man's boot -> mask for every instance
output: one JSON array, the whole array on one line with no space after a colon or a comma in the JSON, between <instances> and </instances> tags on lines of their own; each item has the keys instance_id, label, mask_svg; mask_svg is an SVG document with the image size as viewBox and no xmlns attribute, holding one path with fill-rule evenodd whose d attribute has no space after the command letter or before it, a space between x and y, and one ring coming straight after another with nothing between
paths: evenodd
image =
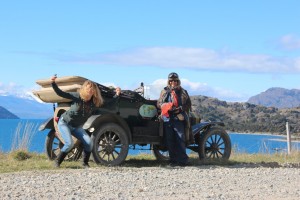
<instances>
[{"instance_id":1,"label":"man's boot","mask_svg":"<svg viewBox=\"0 0 300 200\"><path fill-rule=\"evenodd\" d=\"M83 162L82 166L86 168L89 168L90 167L89 164L88 164L91 153L91 152L84 151L83 158Z\"/></svg>"},{"instance_id":2,"label":"man's boot","mask_svg":"<svg viewBox=\"0 0 300 200\"><path fill-rule=\"evenodd\" d=\"M60 165L63 161L67 154L68 153L62 152L60 152L60 153L57 157L55 161L54 166L58 168L59 166L60 168Z\"/></svg>"}]
</instances>

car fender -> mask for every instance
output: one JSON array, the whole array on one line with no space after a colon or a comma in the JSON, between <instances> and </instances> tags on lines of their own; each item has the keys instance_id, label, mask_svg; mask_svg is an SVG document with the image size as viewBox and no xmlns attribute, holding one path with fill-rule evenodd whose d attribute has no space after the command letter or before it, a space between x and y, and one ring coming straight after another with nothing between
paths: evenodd
<instances>
[{"instance_id":1,"label":"car fender","mask_svg":"<svg viewBox=\"0 0 300 200\"><path fill-rule=\"evenodd\" d=\"M209 129L212 126L217 126L217 125L221 126L225 126L223 122L201 122L203 123L199 123L192 126L192 132L194 136L198 134L200 134L201 131Z\"/></svg>"},{"instance_id":2,"label":"car fender","mask_svg":"<svg viewBox=\"0 0 300 200\"><path fill-rule=\"evenodd\" d=\"M39 129L37 130L42 131L46 129L54 129L53 117L51 117L49 118L43 122L42 123L39 127Z\"/></svg>"},{"instance_id":3,"label":"car fender","mask_svg":"<svg viewBox=\"0 0 300 200\"><path fill-rule=\"evenodd\" d=\"M92 116L88 118L88 119L83 126L83 129L87 130L88 129L94 128L94 130L97 130L102 125L106 123L111 123L113 122L121 126L125 131L128 136L129 141L131 142L132 140L132 135L130 129L125 120L118 115L116 114L110 113L105 114L93 115Z\"/></svg>"}]
</instances>

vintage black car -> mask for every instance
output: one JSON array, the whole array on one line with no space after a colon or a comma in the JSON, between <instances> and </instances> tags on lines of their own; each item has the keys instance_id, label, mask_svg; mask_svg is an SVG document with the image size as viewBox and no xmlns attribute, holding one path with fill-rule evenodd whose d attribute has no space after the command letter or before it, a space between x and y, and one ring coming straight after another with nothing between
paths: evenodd
<instances>
[{"instance_id":1,"label":"vintage black car","mask_svg":"<svg viewBox=\"0 0 300 200\"><path fill-rule=\"evenodd\" d=\"M153 152L155 157L160 160L168 160L168 152L163 141L163 133L162 124L159 117L160 111L156 106L156 100L149 100L143 97L143 83L137 90L123 90L119 99L114 105L108 104L99 109L99 115L94 115L89 118L83 127L91 136L94 143L93 152L94 161L98 164L102 164L112 166L119 165L126 159L129 149L140 149L136 147L149 147ZM229 159L231 152L231 142L222 122L202 122L190 112L190 120L192 137L186 148L198 153L200 159ZM33 92L35 95L45 102L53 103L54 107L54 114L40 126L40 130L50 129L46 139L46 152L49 159L55 159L63 145L63 141L57 128L57 124L58 118L69 108L70 103L63 99L59 99L51 88L49 80L39 80L36 82L42 86L41 90ZM62 90L71 91L78 89L85 79L84 77L67 77L57 78L56 82ZM81 156L82 148L79 141L75 141L74 148L65 159L76 160ZM116 94L113 89L97 83L102 95L107 102Z\"/></svg>"}]
</instances>

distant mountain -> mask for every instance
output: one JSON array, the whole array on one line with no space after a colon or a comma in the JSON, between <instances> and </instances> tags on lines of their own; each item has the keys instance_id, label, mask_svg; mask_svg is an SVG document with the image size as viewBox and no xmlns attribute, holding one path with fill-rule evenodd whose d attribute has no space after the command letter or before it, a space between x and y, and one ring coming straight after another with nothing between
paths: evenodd
<instances>
[{"instance_id":1,"label":"distant mountain","mask_svg":"<svg viewBox=\"0 0 300 200\"><path fill-rule=\"evenodd\" d=\"M48 103L40 103L35 100L31 97L30 96L24 97L20 97L12 95L7 95L5 96L0 96L0 106L1 106L6 109L10 112L13 113L22 119L46 119L52 116L53 114L53 108L52 104Z\"/></svg>"},{"instance_id":2,"label":"distant mountain","mask_svg":"<svg viewBox=\"0 0 300 200\"><path fill-rule=\"evenodd\" d=\"M279 88L275 87L277 88L271 88L257 95L250 98L247 102L252 104L261 105L268 107L285 108L291 108L300 106L300 90L296 89L288 90L289 89Z\"/></svg>"},{"instance_id":3,"label":"distant mountain","mask_svg":"<svg viewBox=\"0 0 300 200\"><path fill-rule=\"evenodd\" d=\"M288 120L290 127L290 132L294 135L300 136L300 107L287 109L280 109L273 107L266 107L264 106L251 104L246 102L242 103L221 101L215 98L208 97L204 96L191 96L192 106L192 110L198 115L205 121L223 121L226 126L226 130L236 132L240 132L245 133L249 132L256 133L260 132L263 133L269 133L286 134L286 123Z\"/></svg>"},{"instance_id":4,"label":"distant mountain","mask_svg":"<svg viewBox=\"0 0 300 200\"><path fill-rule=\"evenodd\" d=\"M19 117L14 114L10 112L6 109L1 106L0 107L0 119L19 119Z\"/></svg>"}]
</instances>

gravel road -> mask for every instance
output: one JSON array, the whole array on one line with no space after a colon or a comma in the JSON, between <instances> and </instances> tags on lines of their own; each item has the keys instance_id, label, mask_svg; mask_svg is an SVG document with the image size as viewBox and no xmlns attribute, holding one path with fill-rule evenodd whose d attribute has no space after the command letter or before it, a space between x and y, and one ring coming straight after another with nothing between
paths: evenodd
<instances>
[{"instance_id":1,"label":"gravel road","mask_svg":"<svg viewBox=\"0 0 300 200\"><path fill-rule=\"evenodd\" d=\"M128 167L95 167L88 169L66 169L42 171L33 171L14 173L0 174L0 199L52 199L72 200L83 199L158 199L227 199L273 199L271 200L282 199L288 200L291 199L300 200L300 167L275 167L251 165L237 165L235 166L200 166L178 167L173 168L169 167L144 167L140 168Z\"/></svg>"}]
</instances>

